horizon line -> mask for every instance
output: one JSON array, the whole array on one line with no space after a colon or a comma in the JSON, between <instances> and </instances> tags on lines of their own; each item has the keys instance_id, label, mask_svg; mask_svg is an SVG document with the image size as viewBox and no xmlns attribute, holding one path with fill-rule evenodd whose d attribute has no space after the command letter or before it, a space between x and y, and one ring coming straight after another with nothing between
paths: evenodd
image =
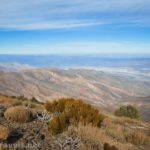
<instances>
[{"instance_id":1,"label":"horizon line","mask_svg":"<svg viewBox=\"0 0 150 150\"><path fill-rule=\"evenodd\" d=\"M16 56L14 55L19 56L49 56L47 55L52 56L90 56L88 55L94 56L98 55L105 56L122 55L129 55L127 56L132 55L130 56L134 55L141 56L139 55L144 55L148 56L146 55L150 56L150 53L141 53L143 52L137 53L119 53L116 52L112 53L36 53L38 54L32 53L21 53L23 54L19 53L0 53L0 55L4 55L9 56L7 55Z\"/></svg>"}]
</instances>

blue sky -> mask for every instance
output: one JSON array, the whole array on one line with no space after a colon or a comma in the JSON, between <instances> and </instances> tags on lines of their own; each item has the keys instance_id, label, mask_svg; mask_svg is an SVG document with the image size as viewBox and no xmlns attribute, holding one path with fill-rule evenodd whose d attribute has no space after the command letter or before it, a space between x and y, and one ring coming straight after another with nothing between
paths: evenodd
<instances>
[{"instance_id":1,"label":"blue sky","mask_svg":"<svg viewBox=\"0 0 150 150\"><path fill-rule=\"evenodd\" d=\"M74 0L76 1L59 0L0 0L0 54L76 54L107 53L150 53L150 0L91 0Z\"/></svg>"}]
</instances>

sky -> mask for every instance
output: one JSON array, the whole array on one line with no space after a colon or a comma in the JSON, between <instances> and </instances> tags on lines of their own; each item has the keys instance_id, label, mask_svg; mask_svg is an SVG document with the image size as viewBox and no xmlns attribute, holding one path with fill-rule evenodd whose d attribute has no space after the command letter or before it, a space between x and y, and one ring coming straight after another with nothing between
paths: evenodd
<instances>
[{"instance_id":1,"label":"sky","mask_svg":"<svg viewBox=\"0 0 150 150\"><path fill-rule=\"evenodd\" d=\"M138 54L143 53L150 54L150 0L79 0L0 0L0 54L94 54L104 54L125 53Z\"/></svg>"}]
</instances>

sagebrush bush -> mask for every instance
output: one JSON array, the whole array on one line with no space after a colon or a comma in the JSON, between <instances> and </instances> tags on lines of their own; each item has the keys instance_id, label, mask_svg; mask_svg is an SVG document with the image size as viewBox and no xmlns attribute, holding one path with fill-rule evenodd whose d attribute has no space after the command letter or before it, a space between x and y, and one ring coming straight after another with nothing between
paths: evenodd
<instances>
[{"instance_id":1,"label":"sagebrush bush","mask_svg":"<svg viewBox=\"0 0 150 150\"><path fill-rule=\"evenodd\" d=\"M31 110L25 107L21 106L14 106L16 107L11 107L6 110L4 114L5 118L10 120L22 123L31 121L33 119L33 115Z\"/></svg>"},{"instance_id":2,"label":"sagebrush bush","mask_svg":"<svg viewBox=\"0 0 150 150\"><path fill-rule=\"evenodd\" d=\"M123 116L132 118L139 119L140 115L139 116L139 111L137 110L138 109L130 105L126 106L122 106L118 109L115 111L115 115L118 116Z\"/></svg>"},{"instance_id":3,"label":"sagebrush bush","mask_svg":"<svg viewBox=\"0 0 150 150\"><path fill-rule=\"evenodd\" d=\"M0 141L6 140L9 136L10 132L8 128L3 126L0 126Z\"/></svg>"},{"instance_id":4,"label":"sagebrush bush","mask_svg":"<svg viewBox=\"0 0 150 150\"><path fill-rule=\"evenodd\" d=\"M67 117L65 112L64 112L59 116L55 117L50 121L49 126L49 132L50 130L52 134L57 134L63 132L66 128L67 130Z\"/></svg>"},{"instance_id":5,"label":"sagebrush bush","mask_svg":"<svg viewBox=\"0 0 150 150\"><path fill-rule=\"evenodd\" d=\"M56 117L52 119L49 124L49 131L53 134L57 134L62 132L61 127L61 125L59 117Z\"/></svg>"},{"instance_id":6,"label":"sagebrush bush","mask_svg":"<svg viewBox=\"0 0 150 150\"><path fill-rule=\"evenodd\" d=\"M61 131L63 131L62 129L66 129L66 128L69 124L74 125L78 125L79 122L83 124L84 125L88 124L92 124L94 126L100 127L102 122L104 118L105 117L101 114L100 114L98 110L92 107L88 104L86 104L80 100L77 100L70 98L66 99L61 99L57 101L51 102L53 103L47 102L45 105L46 110L52 112L50 113L57 114L55 113L59 114L59 117L57 117L57 121L59 118L59 122L58 120L57 123L61 122L62 126L61 129ZM55 120L55 124L56 124L56 120ZM54 118L55 118L55 114L54 116Z\"/></svg>"}]
</instances>

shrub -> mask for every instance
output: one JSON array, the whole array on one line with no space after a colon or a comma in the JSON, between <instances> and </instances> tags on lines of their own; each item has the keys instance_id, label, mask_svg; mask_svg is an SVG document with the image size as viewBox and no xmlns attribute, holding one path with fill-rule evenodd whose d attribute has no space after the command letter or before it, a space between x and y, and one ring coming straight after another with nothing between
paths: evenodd
<instances>
[{"instance_id":1,"label":"shrub","mask_svg":"<svg viewBox=\"0 0 150 150\"><path fill-rule=\"evenodd\" d=\"M104 118L105 117L101 114L99 114L99 111L92 107L88 104L83 103L81 100L77 100L70 98L71 99L67 98L69 99L60 99L59 101L55 101L51 103L49 102L45 104L45 107L47 111L49 111L54 114L57 113L59 117L57 117L57 123L59 124L60 120L61 122L61 126L62 124L61 131L64 131L62 130L67 128L65 127L69 125L69 124L76 125L80 122L84 125L88 124L92 124L94 126L100 127L102 122ZM55 119L55 123L56 125L56 121ZM53 122L52 123L53 125Z\"/></svg>"},{"instance_id":2,"label":"shrub","mask_svg":"<svg viewBox=\"0 0 150 150\"><path fill-rule=\"evenodd\" d=\"M27 107L19 106L14 106L16 107L11 107L6 110L4 114L5 118L8 119L13 120L11 121L21 122L22 123L31 121L33 118L33 116L31 110L26 108Z\"/></svg>"},{"instance_id":3,"label":"shrub","mask_svg":"<svg viewBox=\"0 0 150 150\"><path fill-rule=\"evenodd\" d=\"M10 132L9 129L3 126L0 126L0 141L2 141L6 140L9 136Z\"/></svg>"},{"instance_id":4,"label":"shrub","mask_svg":"<svg viewBox=\"0 0 150 150\"><path fill-rule=\"evenodd\" d=\"M137 119L141 116L139 116L139 111L134 107L130 105L126 106L122 106L118 109L115 111L115 115L118 116L123 116Z\"/></svg>"}]
</instances>

